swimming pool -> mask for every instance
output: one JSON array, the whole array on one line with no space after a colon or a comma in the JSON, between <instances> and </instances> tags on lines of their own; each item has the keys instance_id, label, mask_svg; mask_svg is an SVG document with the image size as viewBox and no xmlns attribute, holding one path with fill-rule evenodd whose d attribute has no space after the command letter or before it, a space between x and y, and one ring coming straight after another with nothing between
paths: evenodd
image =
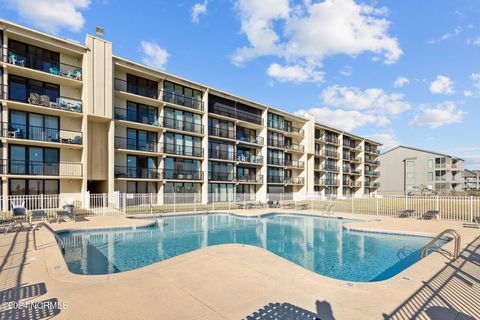
<instances>
[{"instance_id":1,"label":"swimming pool","mask_svg":"<svg viewBox=\"0 0 480 320\"><path fill-rule=\"evenodd\" d=\"M227 214L211 214L207 215L191 215L159 218L157 225L142 228L104 229L71 231L58 233L65 243L64 257L70 271L77 274L106 274L122 272L142 267L208 246L233 243L250 245L260 247L312 271L331 278L352 281L378 281L388 279L413 264L420 259L420 250L432 239L427 237L384 234L346 230L342 225L353 220L289 214L271 214L259 217L243 217ZM442 245L447 241L439 241L438 246Z\"/></svg>"}]
</instances>

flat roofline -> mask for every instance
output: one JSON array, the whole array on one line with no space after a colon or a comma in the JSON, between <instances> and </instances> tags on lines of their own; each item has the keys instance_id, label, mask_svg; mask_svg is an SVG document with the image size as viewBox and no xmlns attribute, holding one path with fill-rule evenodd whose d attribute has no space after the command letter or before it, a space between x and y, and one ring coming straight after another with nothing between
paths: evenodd
<instances>
[{"instance_id":1,"label":"flat roofline","mask_svg":"<svg viewBox=\"0 0 480 320\"><path fill-rule=\"evenodd\" d=\"M383 155L399 148L401 148L413 150L421 152L433 154L445 157L447 157L463 161L465 160L459 157L447 154L441 153L434 151L427 150L419 148L402 145L400 145L398 146L393 148L389 150L384 152Z\"/></svg>"},{"instance_id":2,"label":"flat roofline","mask_svg":"<svg viewBox=\"0 0 480 320\"><path fill-rule=\"evenodd\" d=\"M377 141L375 141L371 139L354 134L353 133L337 129L323 124L318 122L315 122L315 126L319 126L335 132L348 135L360 140L364 140L370 143L375 144L380 146L383 145L383 144Z\"/></svg>"},{"instance_id":3,"label":"flat roofline","mask_svg":"<svg viewBox=\"0 0 480 320\"><path fill-rule=\"evenodd\" d=\"M50 40L59 41L65 44L63 45L76 47L78 49L89 50L86 46L79 43L73 40L64 38L59 36L49 34L17 24L7 20L0 18L0 27L3 27L3 29L6 29L7 33L10 32L22 35L14 30L9 30L9 26L10 27L18 28L19 30L29 32L41 36L46 39L36 39L39 40ZM52 45L61 46L61 44L52 43Z\"/></svg>"}]
</instances>

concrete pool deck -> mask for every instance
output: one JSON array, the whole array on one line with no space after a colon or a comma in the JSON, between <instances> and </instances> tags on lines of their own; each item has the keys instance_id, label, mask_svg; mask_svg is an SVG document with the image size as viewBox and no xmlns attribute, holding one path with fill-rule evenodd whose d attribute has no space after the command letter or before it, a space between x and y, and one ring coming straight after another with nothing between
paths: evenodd
<instances>
[{"instance_id":1,"label":"concrete pool deck","mask_svg":"<svg viewBox=\"0 0 480 320\"><path fill-rule=\"evenodd\" d=\"M0 307L0 319L18 317L41 319L53 316L60 319L130 319L146 318L167 319L242 319L262 309L256 316L273 308L275 303L287 303L321 319L480 319L480 229L466 228L467 223L447 221L425 221L366 215L334 214L341 217L369 220L350 223L348 227L368 230L429 235L433 236L448 228L456 229L462 236L462 255L455 264L440 253L434 253L392 278L384 281L371 283L351 283L321 276L260 248L235 244L208 247L166 260L140 269L109 275L83 276L70 273L52 234L43 228L37 231L38 250L34 250L31 231L12 232L0 236L0 302L36 302L41 301L60 302L61 308L50 310L9 309L5 304ZM55 230L133 226L141 226L152 222L144 219L128 219L124 216L87 217L81 221L50 224ZM231 211L240 215L256 215L268 212L283 212L271 209ZM287 210L304 214L315 214L315 212ZM450 250L453 242L444 247Z\"/></svg>"}]
</instances>

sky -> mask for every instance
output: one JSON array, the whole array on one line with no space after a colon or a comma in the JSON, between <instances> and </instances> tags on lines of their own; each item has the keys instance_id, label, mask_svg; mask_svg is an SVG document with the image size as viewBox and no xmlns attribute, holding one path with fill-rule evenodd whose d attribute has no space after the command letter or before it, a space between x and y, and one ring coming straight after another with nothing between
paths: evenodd
<instances>
[{"instance_id":1,"label":"sky","mask_svg":"<svg viewBox=\"0 0 480 320\"><path fill-rule=\"evenodd\" d=\"M479 140L480 108L480 0L405 0L401 1L317 0L194 0L190 1L62 0L1 0L1 18L83 43L86 33L94 34L96 25L105 28L105 38L113 43L113 54L252 100L300 115L313 114L319 122L382 142L386 151L400 144L450 154L465 159L467 168L480 170L480 144Z\"/></svg>"}]
</instances>

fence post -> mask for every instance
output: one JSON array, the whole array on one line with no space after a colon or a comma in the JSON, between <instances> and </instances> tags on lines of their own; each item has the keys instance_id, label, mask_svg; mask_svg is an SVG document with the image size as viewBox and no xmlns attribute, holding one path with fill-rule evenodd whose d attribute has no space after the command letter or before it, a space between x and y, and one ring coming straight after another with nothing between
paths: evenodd
<instances>
[{"instance_id":1,"label":"fence post","mask_svg":"<svg viewBox=\"0 0 480 320\"><path fill-rule=\"evenodd\" d=\"M436 199L436 210L440 210L439 205L439 197L437 194Z\"/></svg>"},{"instance_id":2,"label":"fence post","mask_svg":"<svg viewBox=\"0 0 480 320\"><path fill-rule=\"evenodd\" d=\"M84 201L83 205L84 209L89 210L90 208L90 192L88 191L86 191L84 195Z\"/></svg>"},{"instance_id":3,"label":"fence post","mask_svg":"<svg viewBox=\"0 0 480 320\"><path fill-rule=\"evenodd\" d=\"M379 201L378 197L374 198L376 199L376 214L378 217L379 213Z\"/></svg>"},{"instance_id":4,"label":"fence post","mask_svg":"<svg viewBox=\"0 0 480 320\"><path fill-rule=\"evenodd\" d=\"M173 210L175 214L176 212L176 195L177 194L173 193Z\"/></svg>"},{"instance_id":5,"label":"fence post","mask_svg":"<svg viewBox=\"0 0 480 320\"><path fill-rule=\"evenodd\" d=\"M473 222L474 222L474 204L473 206L474 199L472 195L470 198L470 221Z\"/></svg>"},{"instance_id":6,"label":"fence post","mask_svg":"<svg viewBox=\"0 0 480 320\"><path fill-rule=\"evenodd\" d=\"M122 194L119 194L120 198L121 196L121 201L122 211L125 216L126 214L126 193Z\"/></svg>"}]
</instances>

